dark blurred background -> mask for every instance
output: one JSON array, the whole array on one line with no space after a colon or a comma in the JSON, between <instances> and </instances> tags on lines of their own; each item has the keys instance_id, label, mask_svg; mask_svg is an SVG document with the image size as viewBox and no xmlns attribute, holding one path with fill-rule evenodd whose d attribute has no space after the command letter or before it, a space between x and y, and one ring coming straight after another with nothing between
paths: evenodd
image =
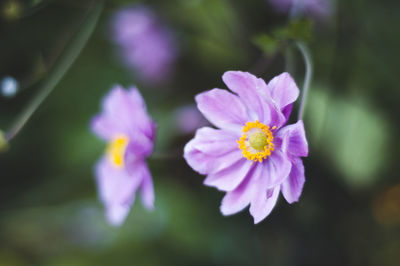
<instances>
[{"instance_id":1,"label":"dark blurred background","mask_svg":"<svg viewBox=\"0 0 400 266\"><path fill-rule=\"evenodd\" d=\"M399 1L345 0L332 1L330 17L306 17L309 32L297 36L307 43L314 63L314 76L306 106L305 123L310 149L309 157L305 158L306 182L300 202L290 205L281 197L271 215L256 226L247 210L230 217L223 217L218 208L224 193L202 185L203 177L195 173L182 158L183 146L194 135L178 131L176 112L181 106L194 103L194 94L216 87L225 88L220 76L227 70L251 71L267 80L288 69L301 88L305 70L301 55L291 42L271 40L273 48L262 52L262 35L276 37L278 31L289 27L290 14L278 11L268 0L159 0L139 2L152 10L173 33L180 49L170 78L165 83L151 84L145 82L121 62L116 45L112 42L110 20L115 11L135 2L116 0L105 2L94 32L71 67L0 157L0 265L400 265L400 197L399 130L400 118L398 104L400 98L398 64L400 41ZM106 146L90 132L89 123L92 116L99 112L101 98L116 83L126 86L136 84L145 98L150 113L158 125L158 137L153 158L149 159L156 194L155 211L147 212L137 200L123 226L115 228L106 223L102 205L98 199L93 171L93 167ZM43 87L74 41L77 32L85 26L85 18L96 1L2 0L0 6L0 79L12 78L18 85L16 91L3 91L0 97L0 130L6 132Z\"/></svg>"}]
</instances>

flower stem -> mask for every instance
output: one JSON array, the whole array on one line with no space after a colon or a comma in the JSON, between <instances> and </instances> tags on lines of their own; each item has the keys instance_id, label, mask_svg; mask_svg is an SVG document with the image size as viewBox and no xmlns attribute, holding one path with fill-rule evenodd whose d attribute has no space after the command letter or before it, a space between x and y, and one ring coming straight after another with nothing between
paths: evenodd
<instances>
[{"instance_id":1,"label":"flower stem","mask_svg":"<svg viewBox=\"0 0 400 266\"><path fill-rule=\"evenodd\" d=\"M305 106L308 92L312 77L313 71L313 67L310 53L307 47L301 42L297 41L296 44L297 47L301 53L303 57L305 66L305 76L303 85L302 94L299 110L298 116L298 120L302 120L303 119L304 111Z\"/></svg>"},{"instance_id":2,"label":"flower stem","mask_svg":"<svg viewBox=\"0 0 400 266\"><path fill-rule=\"evenodd\" d=\"M70 46L62 56L49 75L48 78L43 81L43 84L39 90L38 94L34 97L27 107L15 121L14 123L5 135L5 138L7 142L11 141L20 131L40 105L56 86L76 59L92 34L99 19L103 6L104 0L97 0L99 1L94 1L87 15L81 30L77 32L76 38L71 42Z\"/></svg>"}]
</instances>

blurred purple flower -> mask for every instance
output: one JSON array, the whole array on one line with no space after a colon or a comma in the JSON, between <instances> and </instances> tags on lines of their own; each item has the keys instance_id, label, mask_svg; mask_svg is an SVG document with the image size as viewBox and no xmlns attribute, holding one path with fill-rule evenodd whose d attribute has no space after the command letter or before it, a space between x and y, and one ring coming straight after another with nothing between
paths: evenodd
<instances>
[{"instance_id":1,"label":"blurred purple flower","mask_svg":"<svg viewBox=\"0 0 400 266\"><path fill-rule=\"evenodd\" d=\"M189 134L193 132L200 127L208 125L207 121L199 111L196 107L195 105L185 105L187 106L180 107L175 113L175 118L177 125L177 127L181 133L185 134Z\"/></svg>"},{"instance_id":2,"label":"blurred purple flower","mask_svg":"<svg viewBox=\"0 0 400 266\"><path fill-rule=\"evenodd\" d=\"M219 129L204 127L198 130L194 138L184 147L184 157L189 165L196 171L207 176L204 185L213 186L226 193L220 208L223 215L229 215L239 212L250 204L250 212L256 224L268 216L275 205L280 191L290 204L299 200L305 180L304 169L301 157L308 155L308 147L303 124L301 120L294 124L285 126L291 112L293 103L299 95L299 91L294 81L288 73L284 73L274 78L267 84L262 79L258 78L247 72L235 71L228 71L223 76L223 81L234 94L222 89L215 89L204 92L196 96L197 106L206 118Z\"/></svg>"},{"instance_id":3,"label":"blurred purple flower","mask_svg":"<svg viewBox=\"0 0 400 266\"><path fill-rule=\"evenodd\" d=\"M117 11L112 20L113 38L115 43L121 47L121 55L126 64L135 71L139 72L140 76L145 80L151 82L157 82L165 80L169 76L175 60L177 56L177 45L170 31L159 22L155 14L148 8L141 6L131 6Z\"/></svg>"},{"instance_id":4,"label":"blurred purple flower","mask_svg":"<svg viewBox=\"0 0 400 266\"><path fill-rule=\"evenodd\" d=\"M293 15L297 15L303 13L307 15L312 16L321 17L321 18L330 16L332 11L332 0L269 0L280 12L289 12Z\"/></svg>"},{"instance_id":5,"label":"blurred purple flower","mask_svg":"<svg viewBox=\"0 0 400 266\"><path fill-rule=\"evenodd\" d=\"M91 120L91 129L98 136L109 143L105 154L96 165L95 171L99 194L102 201L105 206L107 219L113 225L121 225L129 212L131 206L134 202L136 191L140 188L142 204L148 209L152 209L154 201L154 190L151 175L145 160L152 153L155 135L155 124L147 113L146 106L144 101L137 88L132 87L127 91L120 86L115 86L104 99L102 105L102 112Z\"/></svg>"}]
</instances>

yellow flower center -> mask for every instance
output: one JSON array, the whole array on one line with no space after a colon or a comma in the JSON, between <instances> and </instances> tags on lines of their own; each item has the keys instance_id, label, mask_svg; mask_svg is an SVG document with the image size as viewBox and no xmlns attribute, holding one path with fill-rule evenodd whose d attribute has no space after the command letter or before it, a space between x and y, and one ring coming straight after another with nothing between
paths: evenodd
<instances>
[{"instance_id":1,"label":"yellow flower center","mask_svg":"<svg viewBox=\"0 0 400 266\"><path fill-rule=\"evenodd\" d=\"M123 168L124 166L124 159L127 146L129 142L129 138L127 136L123 135L117 135L109 144L107 150L107 154L109 159L114 166L118 168Z\"/></svg>"},{"instance_id":2,"label":"yellow flower center","mask_svg":"<svg viewBox=\"0 0 400 266\"><path fill-rule=\"evenodd\" d=\"M239 147L242 150L243 156L249 160L261 162L269 156L274 149L273 139L273 135L269 127L263 124L256 120L255 122L247 122L242 130L243 134L238 141ZM272 130L276 128L275 125Z\"/></svg>"}]
</instances>

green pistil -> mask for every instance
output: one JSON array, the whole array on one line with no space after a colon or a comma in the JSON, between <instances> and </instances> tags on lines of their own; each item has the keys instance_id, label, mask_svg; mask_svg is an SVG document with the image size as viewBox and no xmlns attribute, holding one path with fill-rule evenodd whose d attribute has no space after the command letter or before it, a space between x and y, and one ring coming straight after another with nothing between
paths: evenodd
<instances>
[{"instance_id":1,"label":"green pistil","mask_svg":"<svg viewBox=\"0 0 400 266\"><path fill-rule=\"evenodd\" d=\"M251 147L256 150L259 151L263 150L266 145L268 144L268 140L266 135L264 133L260 132L256 132L250 135L249 142Z\"/></svg>"}]
</instances>

